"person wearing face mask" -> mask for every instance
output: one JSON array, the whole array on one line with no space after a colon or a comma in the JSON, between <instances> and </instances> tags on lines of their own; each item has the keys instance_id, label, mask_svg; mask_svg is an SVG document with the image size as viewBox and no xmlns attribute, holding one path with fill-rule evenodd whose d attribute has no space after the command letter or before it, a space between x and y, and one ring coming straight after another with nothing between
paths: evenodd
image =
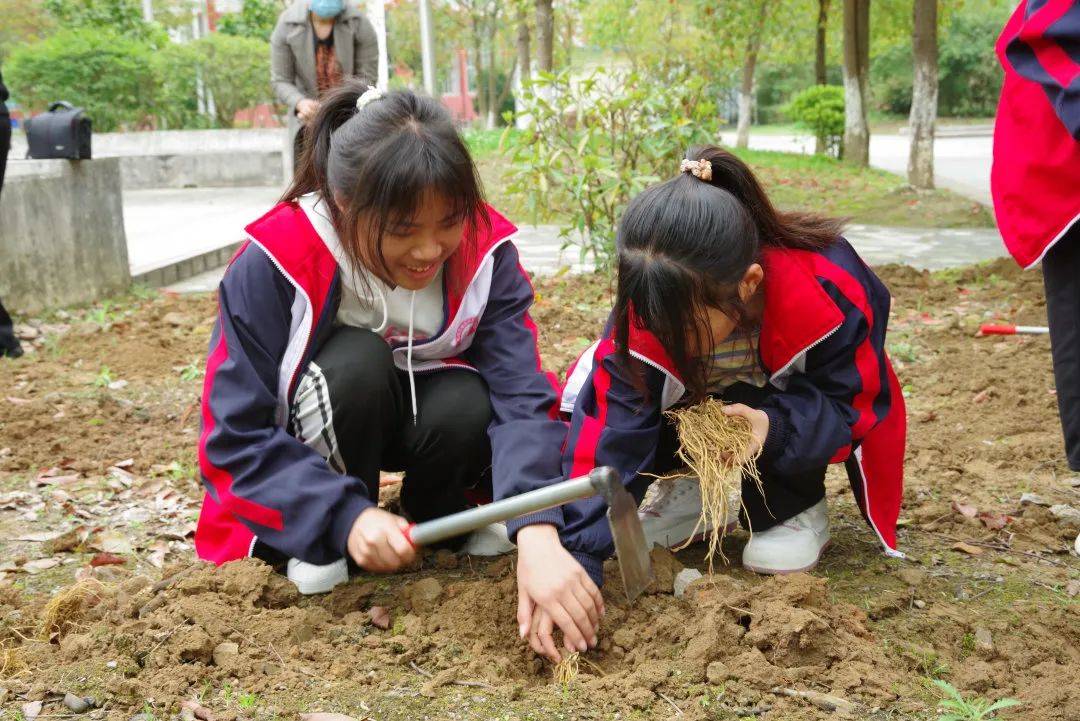
<instances>
[{"instance_id":1,"label":"person wearing face mask","mask_svg":"<svg viewBox=\"0 0 1080 721\"><path fill-rule=\"evenodd\" d=\"M347 78L355 77L366 86L376 83L378 63L378 43L374 28L357 7L342 0L295 0L281 15L271 37L271 80L277 99L289 108L288 120L289 138L287 149L293 156L292 168L298 167L302 146L303 128L311 122L320 106L319 98L328 91L339 86Z\"/></svg>"}]
</instances>

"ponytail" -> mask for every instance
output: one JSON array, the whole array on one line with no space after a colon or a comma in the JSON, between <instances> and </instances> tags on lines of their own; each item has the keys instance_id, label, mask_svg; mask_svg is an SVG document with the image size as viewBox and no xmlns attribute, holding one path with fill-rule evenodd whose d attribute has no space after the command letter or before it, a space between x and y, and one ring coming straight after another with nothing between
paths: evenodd
<instances>
[{"instance_id":1,"label":"ponytail","mask_svg":"<svg viewBox=\"0 0 1080 721\"><path fill-rule=\"evenodd\" d=\"M716 187L730 192L746 209L758 228L762 245L785 248L809 250L821 250L832 244L843 233L844 221L804 211L777 211L751 169L740 159L725 149L715 146L691 148L686 157L691 161L705 161L711 165L711 178L708 182Z\"/></svg>"}]
</instances>

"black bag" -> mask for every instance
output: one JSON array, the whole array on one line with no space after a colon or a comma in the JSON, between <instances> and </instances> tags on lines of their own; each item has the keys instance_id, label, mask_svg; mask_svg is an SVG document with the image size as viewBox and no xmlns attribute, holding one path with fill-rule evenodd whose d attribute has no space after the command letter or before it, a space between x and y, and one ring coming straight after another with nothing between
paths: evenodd
<instances>
[{"instance_id":1,"label":"black bag","mask_svg":"<svg viewBox=\"0 0 1080 721\"><path fill-rule=\"evenodd\" d=\"M48 112L26 120L24 124L28 145L27 157L38 159L70 159L75 160L91 158L91 120L85 117L83 109L74 107L69 103L61 101L50 104Z\"/></svg>"}]
</instances>

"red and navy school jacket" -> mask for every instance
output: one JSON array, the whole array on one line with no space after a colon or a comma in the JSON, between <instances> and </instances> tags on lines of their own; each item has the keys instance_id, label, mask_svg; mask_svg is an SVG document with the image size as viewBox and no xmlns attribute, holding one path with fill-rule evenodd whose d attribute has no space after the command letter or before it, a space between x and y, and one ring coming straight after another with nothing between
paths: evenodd
<instances>
[{"instance_id":1,"label":"red and navy school jacket","mask_svg":"<svg viewBox=\"0 0 1080 721\"><path fill-rule=\"evenodd\" d=\"M991 185L997 223L1008 250L1022 267L1031 268L1080 220L1080 0L1026 0L1020 3L998 39L996 50L1005 74L995 125Z\"/></svg>"},{"instance_id":2,"label":"red and navy school jacket","mask_svg":"<svg viewBox=\"0 0 1080 721\"><path fill-rule=\"evenodd\" d=\"M199 556L218 564L250 555L257 540L284 555L317 564L327 564L345 555L347 538L355 517L377 502L379 479L339 475L318 453L290 434L287 421L299 376L332 331L339 302L341 270L301 205L283 202L246 228L249 238L231 263L219 287L219 316L212 334L203 390L199 466L206 492L194 542ZM452 256L444 276L468 279L459 293L444 279L444 318L440 333L413 345L414 372L433 372L452 367L478 371L488 386L494 416L489 430L493 451L493 484L497 495L513 495L516 484L544 485L561 476L559 455L568 427L558 414L558 384L555 376L542 371L537 346L537 328L528 314L535 295L511 239L517 228L489 207L490 230L480 232L474 257ZM405 348L392 344L394 362L405 369Z\"/></svg>"},{"instance_id":3,"label":"red and navy school jacket","mask_svg":"<svg viewBox=\"0 0 1080 721\"><path fill-rule=\"evenodd\" d=\"M903 395L884 348L890 301L889 292L844 239L819 252L768 248L763 251L765 305L758 352L774 391L759 408L769 416L769 429L761 460L779 473L791 473L844 461L859 507L889 554L897 556L895 530L902 497L906 420ZM562 395L561 409L571 413L571 427L562 462L565 477L579 476L602 464L616 468L626 486L653 466L664 410L678 404L686 390L669 356L656 337L643 328L631 326L630 355L642 363L648 395L643 397L618 359L610 320L603 337L587 350L571 370ZM563 543L595 581L600 579L601 561L614 551L603 499L593 498L549 511L543 521L559 526Z\"/></svg>"}]
</instances>

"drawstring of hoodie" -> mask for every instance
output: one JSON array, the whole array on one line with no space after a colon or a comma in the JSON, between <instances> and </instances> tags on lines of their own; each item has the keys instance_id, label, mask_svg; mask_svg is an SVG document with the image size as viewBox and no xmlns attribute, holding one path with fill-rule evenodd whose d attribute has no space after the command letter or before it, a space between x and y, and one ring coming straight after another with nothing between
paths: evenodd
<instances>
[{"instance_id":1,"label":"drawstring of hoodie","mask_svg":"<svg viewBox=\"0 0 1080 721\"><path fill-rule=\"evenodd\" d=\"M375 333L380 334L384 332L388 324L389 316L388 301L387 303L386 297L377 279L371 285L374 287L379 296L383 309L383 315L381 323L374 331Z\"/></svg>"},{"instance_id":2,"label":"drawstring of hoodie","mask_svg":"<svg viewBox=\"0 0 1080 721\"><path fill-rule=\"evenodd\" d=\"M412 362L414 334L414 311L416 295L415 289L411 294L410 303L407 354L407 368L409 379L412 412L413 416L414 426L418 425L418 410L414 372Z\"/></svg>"}]
</instances>

